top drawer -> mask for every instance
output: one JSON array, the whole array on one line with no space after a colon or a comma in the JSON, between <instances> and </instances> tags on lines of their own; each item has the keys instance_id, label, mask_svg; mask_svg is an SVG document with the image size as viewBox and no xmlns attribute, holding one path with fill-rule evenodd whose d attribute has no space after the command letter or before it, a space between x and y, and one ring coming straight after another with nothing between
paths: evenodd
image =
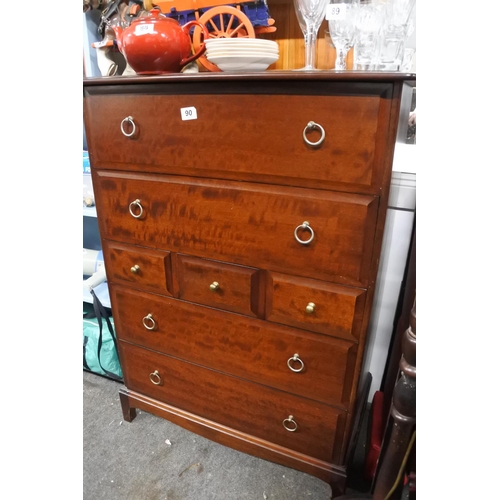
<instances>
[{"instance_id":1,"label":"top drawer","mask_svg":"<svg viewBox=\"0 0 500 500\"><path fill-rule=\"evenodd\" d=\"M148 86L148 94L139 92L127 94L87 95L85 99L85 111L88 141L91 146L92 166L96 168L130 170L256 181L312 187L326 187L352 192L379 193L386 156L390 100L385 98L393 87L385 83L373 85L365 89L329 86L330 95L277 95L245 94L201 95L154 95L154 89ZM316 147L307 144L303 132L312 120L325 130L324 140ZM321 138L320 128L309 129L305 134L307 141L318 142ZM196 119L186 119L186 108L193 108L190 117ZM132 116L134 125L123 120Z\"/></svg>"}]
</instances>

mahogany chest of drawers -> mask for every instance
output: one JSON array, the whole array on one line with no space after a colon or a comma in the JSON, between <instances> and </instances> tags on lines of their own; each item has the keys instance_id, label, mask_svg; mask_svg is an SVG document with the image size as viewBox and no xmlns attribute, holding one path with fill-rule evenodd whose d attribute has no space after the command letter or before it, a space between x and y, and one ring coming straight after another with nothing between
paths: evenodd
<instances>
[{"instance_id":1,"label":"mahogany chest of drawers","mask_svg":"<svg viewBox=\"0 0 500 500\"><path fill-rule=\"evenodd\" d=\"M314 475L330 483L335 497L344 491L348 453L361 398L363 356L382 240L402 86L408 74L336 72L269 72L261 74L210 74L86 79L84 83L84 115L99 225L125 383L120 395L125 420L132 421L138 407L225 445Z\"/></svg>"}]
</instances>

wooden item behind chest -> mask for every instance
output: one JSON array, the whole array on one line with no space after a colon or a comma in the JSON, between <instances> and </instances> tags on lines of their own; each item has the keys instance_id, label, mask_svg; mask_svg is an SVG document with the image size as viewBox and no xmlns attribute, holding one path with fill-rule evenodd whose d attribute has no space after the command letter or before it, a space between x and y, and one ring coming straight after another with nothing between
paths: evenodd
<instances>
[{"instance_id":1,"label":"wooden item behind chest","mask_svg":"<svg viewBox=\"0 0 500 500\"><path fill-rule=\"evenodd\" d=\"M402 86L406 74L268 72L257 75L210 74L94 79L84 81L84 114L101 239L126 388L119 391L125 420L132 421L138 407L225 445L314 475L330 483L335 497L344 491L348 456L363 379L362 365L383 231Z\"/></svg>"}]
</instances>

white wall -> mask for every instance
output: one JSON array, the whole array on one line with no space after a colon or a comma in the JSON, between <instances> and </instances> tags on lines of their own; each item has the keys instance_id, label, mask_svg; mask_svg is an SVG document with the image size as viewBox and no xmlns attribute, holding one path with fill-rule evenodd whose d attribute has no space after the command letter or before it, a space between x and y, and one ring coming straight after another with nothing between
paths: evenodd
<instances>
[{"instance_id":1,"label":"white wall","mask_svg":"<svg viewBox=\"0 0 500 500\"><path fill-rule=\"evenodd\" d=\"M389 351L393 331L396 310L411 242L412 230L415 217L416 195L416 174L398 172L394 171L391 183L391 188L377 281L372 311L372 315L368 329L368 339L364 364L373 377L368 401L372 401L374 393L380 389ZM411 152L415 153L416 145L403 145ZM405 168L397 164L396 168Z\"/></svg>"}]
</instances>

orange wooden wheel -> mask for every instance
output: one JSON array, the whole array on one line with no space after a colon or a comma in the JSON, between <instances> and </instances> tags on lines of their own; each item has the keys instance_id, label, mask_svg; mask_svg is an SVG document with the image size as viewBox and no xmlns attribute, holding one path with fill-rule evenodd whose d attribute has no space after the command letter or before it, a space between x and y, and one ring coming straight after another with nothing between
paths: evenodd
<instances>
[{"instance_id":1,"label":"orange wooden wheel","mask_svg":"<svg viewBox=\"0 0 500 500\"><path fill-rule=\"evenodd\" d=\"M231 38L236 37L255 38L255 31L249 18L239 9L229 6L218 6L212 8L199 17L199 22L205 25L209 33L209 38ZM193 35L193 45L194 51L198 50L203 41L202 31L199 27L195 27ZM198 58L199 63L211 72L217 72L221 70L215 65L208 61L206 57L203 55Z\"/></svg>"}]
</instances>

